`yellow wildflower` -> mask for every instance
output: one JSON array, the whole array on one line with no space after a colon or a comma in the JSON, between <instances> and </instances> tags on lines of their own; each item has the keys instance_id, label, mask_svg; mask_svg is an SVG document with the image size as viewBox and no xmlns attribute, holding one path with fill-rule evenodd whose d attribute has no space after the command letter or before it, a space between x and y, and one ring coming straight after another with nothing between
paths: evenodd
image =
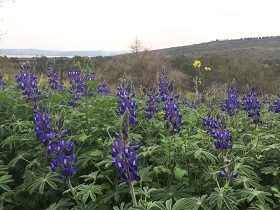
<instances>
[{"instance_id":1,"label":"yellow wildflower","mask_svg":"<svg viewBox=\"0 0 280 210\"><path fill-rule=\"evenodd\" d=\"M198 68L201 67L201 62L199 60L195 60L193 64L193 65L196 69L197 66Z\"/></svg>"},{"instance_id":2,"label":"yellow wildflower","mask_svg":"<svg viewBox=\"0 0 280 210\"><path fill-rule=\"evenodd\" d=\"M209 67L205 67L204 70L206 71L210 71L212 69Z\"/></svg>"}]
</instances>

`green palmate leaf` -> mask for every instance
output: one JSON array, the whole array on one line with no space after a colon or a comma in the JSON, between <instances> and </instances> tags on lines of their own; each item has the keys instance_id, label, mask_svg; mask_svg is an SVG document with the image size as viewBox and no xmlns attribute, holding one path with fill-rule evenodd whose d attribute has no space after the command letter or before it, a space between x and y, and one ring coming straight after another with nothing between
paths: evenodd
<instances>
[{"instance_id":1,"label":"green palmate leaf","mask_svg":"<svg viewBox=\"0 0 280 210\"><path fill-rule=\"evenodd\" d=\"M6 184L14 181L13 180L12 178L11 180L12 175L5 175L7 174L3 175L0 177L0 188L1 188L6 191L9 191L10 189L10 187Z\"/></svg>"},{"instance_id":2,"label":"green palmate leaf","mask_svg":"<svg viewBox=\"0 0 280 210\"><path fill-rule=\"evenodd\" d=\"M87 86L91 87L93 90L98 87L98 85L100 82L100 80L87 80L86 82Z\"/></svg>"},{"instance_id":3,"label":"green palmate leaf","mask_svg":"<svg viewBox=\"0 0 280 210\"><path fill-rule=\"evenodd\" d=\"M21 153L19 150L19 155L17 156L9 162L8 166L11 167L9 166L14 167L15 167L18 162L23 159L30 155L30 153L25 152L21 151Z\"/></svg>"},{"instance_id":4,"label":"green palmate leaf","mask_svg":"<svg viewBox=\"0 0 280 210\"><path fill-rule=\"evenodd\" d=\"M150 190L148 186L144 186L146 187L143 187L143 189L139 188L135 188L135 194L138 195L144 195L146 199L151 197L151 193L157 189L155 188L151 188Z\"/></svg>"},{"instance_id":5,"label":"green palmate leaf","mask_svg":"<svg viewBox=\"0 0 280 210\"><path fill-rule=\"evenodd\" d=\"M49 101L54 102L58 102L65 101L69 98L66 97L68 97L68 93L65 91L51 95L51 98L50 96Z\"/></svg>"},{"instance_id":6,"label":"green palmate leaf","mask_svg":"<svg viewBox=\"0 0 280 210\"><path fill-rule=\"evenodd\" d=\"M254 199L256 199L262 203L260 204L265 204L266 202L266 201L273 204L274 203L273 200L268 197L269 196L271 196L271 194L267 192L261 191L254 189L251 188L249 189L240 190L240 194L242 198L247 199L248 202L250 202Z\"/></svg>"},{"instance_id":7,"label":"green palmate leaf","mask_svg":"<svg viewBox=\"0 0 280 210\"><path fill-rule=\"evenodd\" d=\"M155 205L153 202L150 202L143 200L140 199L138 202L138 205L136 206L130 207L129 210L151 210L155 208L152 208L156 206Z\"/></svg>"},{"instance_id":8,"label":"green palmate leaf","mask_svg":"<svg viewBox=\"0 0 280 210\"><path fill-rule=\"evenodd\" d=\"M209 209L206 204L206 199L207 195L203 195L202 197L197 197L199 198L193 197L189 198L184 202L184 206L185 208L183 209L190 210L199 210L197 209L209 210Z\"/></svg>"},{"instance_id":9,"label":"green palmate leaf","mask_svg":"<svg viewBox=\"0 0 280 210\"><path fill-rule=\"evenodd\" d=\"M271 189L274 193L275 191L274 195L275 197L280 198L280 192L278 188L274 186L272 186Z\"/></svg>"},{"instance_id":10,"label":"green palmate leaf","mask_svg":"<svg viewBox=\"0 0 280 210\"><path fill-rule=\"evenodd\" d=\"M2 210L2 209L4 210L3 205L4 207L4 202L11 203L12 203L13 199L12 201L12 196L16 193L12 191L6 191L8 192L1 193L0 196L0 209Z\"/></svg>"},{"instance_id":11,"label":"green palmate leaf","mask_svg":"<svg viewBox=\"0 0 280 210\"><path fill-rule=\"evenodd\" d=\"M97 179L98 178L103 178L103 175L98 175L98 172L100 171L95 171L97 172L92 172L91 174L85 175L80 176L80 177L85 179L85 181L91 181L95 182Z\"/></svg>"},{"instance_id":12,"label":"green palmate leaf","mask_svg":"<svg viewBox=\"0 0 280 210\"><path fill-rule=\"evenodd\" d=\"M103 153L101 151L97 150L93 151L89 151L79 156L78 157L77 165L82 165L82 167L84 167L89 164L93 163L97 162L96 161L99 157L103 157Z\"/></svg>"},{"instance_id":13,"label":"green palmate leaf","mask_svg":"<svg viewBox=\"0 0 280 210\"><path fill-rule=\"evenodd\" d=\"M202 151L202 149L200 148L196 151L195 151L194 155L195 159L197 159L201 153Z\"/></svg>"},{"instance_id":14,"label":"green palmate leaf","mask_svg":"<svg viewBox=\"0 0 280 210\"><path fill-rule=\"evenodd\" d=\"M184 175L187 175L187 170L181 168L177 166L176 166L174 170L174 176L177 180L181 181Z\"/></svg>"},{"instance_id":15,"label":"green palmate leaf","mask_svg":"<svg viewBox=\"0 0 280 210\"><path fill-rule=\"evenodd\" d=\"M57 202L50 205L49 208L45 209L48 210L68 210L70 206L74 205L72 204L74 203L70 202L70 199L62 199Z\"/></svg>"},{"instance_id":16,"label":"green palmate leaf","mask_svg":"<svg viewBox=\"0 0 280 210\"><path fill-rule=\"evenodd\" d=\"M172 210L182 210L186 209L187 199L186 198L182 198L178 200L177 200L175 204L173 205Z\"/></svg>"},{"instance_id":17,"label":"green palmate leaf","mask_svg":"<svg viewBox=\"0 0 280 210\"><path fill-rule=\"evenodd\" d=\"M277 176L280 172L280 167L275 167L271 166L269 167L265 167L261 169L261 173L268 174L272 174L273 176Z\"/></svg>"},{"instance_id":18,"label":"green palmate leaf","mask_svg":"<svg viewBox=\"0 0 280 210\"><path fill-rule=\"evenodd\" d=\"M186 210L187 198L182 198L178 200L177 200L175 204L172 207L172 199L167 200L165 203L165 205L162 203L158 201L154 202L154 207L155 205L156 209L163 210Z\"/></svg>"},{"instance_id":19,"label":"green palmate leaf","mask_svg":"<svg viewBox=\"0 0 280 210\"><path fill-rule=\"evenodd\" d=\"M108 201L113 198L115 201L119 201L120 199L120 195L126 193L130 192L129 191L129 188L125 185L127 184L122 183L120 184L115 186L115 189L111 189L106 192L107 193L103 195L101 199L104 203L110 202Z\"/></svg>"},{"instance_id":20,"label":"green palmate leaf","mask_svg":"<svg viewBox=\"0 0 280 210\"><path fill-rule=\"evenodd\" d=\"M10 145L16 143L21 143L30 141L34 142L34 138L32 136L28 135L15 135L11 136L7 138L3 141L1 143L2 147L7 146L5 145Z\"/></svg>"},{"instance_id":21,"label":"green palmate leaf","mask_svg":"<svg viewBox=\"0 0 280 210\"><path fill-rule=\"evenodd\" d=\"M178 185L171 185L169 188L168 186L161 188L159 188L155 190L151 193L151 201L165 201L172 198L173 199L178 200L187 196L189 192L191 192L194 190L191 188L183 188L183 184L181 183L176 184Z\"/></svg>"},{"instance_id":22,"label":"green palmate leaf","mask_svg":"<svg viewBox=\"0 0 280 210\"><path fill-rule=\"evenodd\" d=\"M239 176L235 179L234 180L234 184L238 185L242 183L244 187L244 188L249 189L247 188L253 187L257 189L262 189L262 187L258 182L257 178L255 177L250 178L245 176Z\"/></svg>"},{"instance_id":23,"label":"green palmate leaf","mask_svg":"<svg viewBox=\"0 0 280 210\"><path fill-rule=\"evenodd\" d=\"M164 165L160 165L155 167L154 166L153 171L157 174L158 174L162 172L164 173L171 174L171 170L165 166Z\"/></svg>"},{"instance_id":24,"label":"green palmate leaf","mask_svg":"<svg viewBox=\"0 0 280 210\"><path fill-rule=\"evenodd\" d=\"M150 171L152 167L153 166L148 166L148 167L140 169L139 172L139 174L141 178L140 182L147 183L145 182L150 182L152 181L152 177L151 176L155 173L152 171Z\"/></svg>"},{"instance_id":25,"label":"green palmate leaf","mask_svg":"<svg viewBox=\"0 0 280 210\"><path fill-rule=\"evenodd\" d=\"M0 165L0 175L3 175L6 174L4 175L8 174L8 167L4 166L5 165Z\"/></svg>"},{"instance_id":26,"label":"green palmate leaf","mask_svg":"<svg viewBox=\"0 0 280 210\"><path fill-rule=\"evenodd\" d=\"M98 106L101 107L105 108L106 107L111 107L115 105L116 103L117 102L121 100L118 98L112 98L114 99L109 99L101 101Z\"/></svg>"},{"instance_id":27,"label":"green palmate leaf","mask_svg":"<svg viewBox=\"0 0 280 210\"><path fill-rule=\"evenodd\" d=\"M255 176L253 177L258 177L256 173L254 172L252 167L247 165L244 165L239 163L235 165L235 171L238 171L238 173L244 175L248 177Z\"/></svg>"},{"instance_id":28,"label":"green palmate leaf","mask_svg":"<svg viewBox=\"0 0 280 210\"><path fill-rule=\"evenodd\" d=\"M46 184L52 188L56 190L57 190L57 183L62 183L62 180L58 178L58 174L51 172L47 174L46 173L45 177L41 177L37 179L30 185L28 189L31 195L35 190L38 190L40 194L44 195L44 192Z\"/></svg>"},{"instance_id":29,"label":"green palmate leaf","mask_svg":"<svg viewBox=\"0 0 280 210\"><path fill-rule=\"evenodd\" d=\"M234 195L231 191L224 188L215 188L215 191L217 192L212 192L207 200L209 200L210 204L212 207L216 207L216 209L220 209L225 208L230 210L237 209L236 204L237 206L237 201Z\"/></svg>"},{"instance_id":30,"label":"green palmate leaf","mask_svg":"<svg viewBox=\"0 0 280 210\"><path fill-rule=\"evenodd\" d=\"M78 186L77 185L78 196L81 196L84 203L86 203L89 197L94 203L96 200L96 194L98 194L102 195L102 190L101 192L102 187L99 185L90 184L88 185L83 184Z\"/></svg>"}]
</instances>

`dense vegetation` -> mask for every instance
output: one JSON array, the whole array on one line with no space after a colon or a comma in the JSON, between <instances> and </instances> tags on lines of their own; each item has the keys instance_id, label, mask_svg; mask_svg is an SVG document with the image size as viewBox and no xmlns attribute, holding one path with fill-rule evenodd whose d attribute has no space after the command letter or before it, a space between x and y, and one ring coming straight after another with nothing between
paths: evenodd
<instances>
[{"instance_id":1,"label":"dense vegetation","mask_svg":"<svg viewBox=\"0 0 280 210\"><path fill-rule=\"evenodd\" d=\"M159 70L157 66L148 65L143 67L154 71L156 83L145 89L143 85L140 92L136 91L133 81L128 73L120 75L112 71L114 78L118 80L118 88L110 90L99 73L110 77L105 68L106 61L114 64L133 66L141 70L141 59L145 59L144 55L136 53L131 63L122 58L124 62L120 62L119 58L108 58L91 59L76 57L69 63L70 69L65 70L64 80L60 79L61 74L54 62L48 63L47 77L49 82L40 82L40 75L29 63L21 64L19 70L0 80L0 168L0 208L7 210L12 209L96 209L100 210L143 209L181 210L210 209L279 209L280 186L279 177L280 143L279 128L280 96L262 97L255 85L250 85L243 89L235 81L228 81L227 91L222 94L213 94L210 84L216 78L211 74L222 74L213 63L218 60L207 56L202 57L207 66L202 62L196 61L184 67L173 61L172 65L181 71L186 68L192 68L188 75L194 82L181 87L194 87L194 94L189 97L178 94L177 81L171 78L165 68ZM152 75L147 77L139 72L134 72L135 84L148 80ZM95 61L95 74L91 61ZM241 65L249 65L247 61Z\"/></svg>"}]
</instances>

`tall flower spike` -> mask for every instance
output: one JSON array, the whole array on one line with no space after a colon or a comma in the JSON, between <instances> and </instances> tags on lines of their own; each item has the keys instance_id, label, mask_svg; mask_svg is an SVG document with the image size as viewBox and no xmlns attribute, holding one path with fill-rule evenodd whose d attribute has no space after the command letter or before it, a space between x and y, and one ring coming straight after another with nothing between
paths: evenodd
<instances>
[{"instance_id":1,"label":"tall flower spike","mask_svg":"<svg viewBox=\"0 0 280 210\"><path fill-rule=\"evenodd\" d=\"M226 112L230 115L228 116L233 116L238 114L238 110L240 109L239 102L238 97L239 99L239 92L236 86L235 82L234 82L227 91L226 103L221 103L221 105L220 106L222 111L228 111Z\"/></svg>"},{"instance_id":2,"label":"tall flower spike","mask_svg":"<svg viewBox=\"0 0 280 210\"><path fill-rule=\"evenodd\" d=\"M73 141L72 140L68 141L64 138L68 133L68 129L63 129L64 119L64 112L62 112L61 117L56 123L57 129L59 134L55 135L56 142L53 141L48 147L48 152L47 150L48 155L55 154L55 156L51 162L51 170L54 171L60 170L61 174L61 179L66 179L72 176L77 172L77 168L73 166L73 163L77 162L77 159L73 151L74 149Z\"/></svg>"},{"instance_id":3,"label":"tall flower spike","mask_svg":"<svg viewBox=\"0 0 280 210\"><path fill-rule=\"evenodd\" d=\"M36 139L42 143L44 147L48 147L50 143L54 138L58 137L56 133L53 131L51 123L51 119L47 113L46 115L45 109L42 104L43 103L39 103L37 109L34 109L34 120L33 122L35 126Z\"/></svg>"},{"instance_id":4,"label":"tall flower spike","mask_svg":"<svg viewBox=\"0 0 280 210\"><path fill-rule=\"evenodd\" d=\"M71 100L67 103L71 106L74 107L79 105L77 101L81 100L86 94L86 87L84 83L83 84L84 79L82 75L80 70L76 69L75 67L71 67L69 73L68 71L68 75L70 82L71 87L69 88L68 92L70 96L72 96Z\"/></svg>"},{"instance_id":5,"label":"tall flower spike","mask_svg":"<svg viewBox=\"0 0 280 210\"><path fill-rule=\"evenodd\" d=\"M103 77L101 77L101 79L100 84L99 82L97 89L96 87L95 92L97 92L97 94L102 95L109 95L110 93L110 88L109 88L106 86L105 81Z\"/></svg>"},{"instance_id":6,"label":"tall flower spike","mask_svg":"<svg viewBox=\"0 0 280 210\"><path fill-rule=\"evenodd\" d=\"M242 98L243 103L242 101L243 111L244 109L247 113L247 116L252 118L255 125L259 124L261 122L260 119L260 113L261 105L258 98L258 94L254 85L251 89L251 91L247 90L250 89L247 87Z\"/></svg>"},{"instance_id":7,"label":"tall flower spike","mask_svg":"<svg viewBox=\"0 0 280 210\"><path fill-rule=\"evenodd\" d=\"M30 73L30 67L28 63L26 63L20 67L20 73L16 75L16 81L18 84L18 88L19 88L23 91L23 95L27 96L26 101L28 103L30 103L36 108L38 100L38 95L40 95L41 94L38 89L37 84L37 77L34 73Z\"/></svg>"},{"instance_id":8,"label":"tall flower spike","mask_svg":"<svg viewBox=\"0 0 280 210\"><path fill-rule=\"evenodd\" d=\"M132 100L133 97L135 93L134 92L134 86L130 78L123 78L122 83L122 85L118 87L117 97L121 98L122 99L118 102L119 106L119 110L117 112L123 115L127 109L129 113L129 124L132 125L136 125L139 123L136 121L135 120L137 116L135 110L138 106L135 100Z\"/></svg>"},{"instance_id":9,"label":"tall flower spike","mask_svg":"<svg viewBox=\"0 0 280 210\"><path fill-rule=\"evenodd\" d=\"M169 83L166 75L166 71L164 66L161 72L161 74L159 78L159 93L161 97L161 101L163 102L167 100L169 93L168 95L169 89L168 91Z\"/></svg>"},{"instance_id":10,"label":"tall flower spike","mask_svg":"<svg viewBox=\"0 0 280 210\"><path fill-rule=\"evenodd\" d=\"M63 86L63 83L59 81L58 75L58 71L57 71L55 66L55 62L53 59L53 62L49 65L48 70L48 75L47 73L48 78L49 86L51 90L55 92L56 91L63 91L65 90L65 86Z\"/></svg>"},{"instance_id":11,"label":"tall flower spike","mask_svg":"<svg viewBox=\"0 0 280 210\"><path fill-rule=\"evenodd\" d=\"M158 93L156 91L156 84L154 84L153 87L152 91L149 95L148 93L149 98L146 104L147 105L146 110L146 116L144 116L148 119L149 119L153 118L158 111L159 111L159 107L155 105L157 104L155 103L160 103L160 98L158 98Z\"/></svg>"},{"instance_id":12,"label":"tall flower spike","mask_svg":"<svg viewBox=\"0 0 280 210\"><path fill-rule=\"evenodd\" d=\"M6 83L3 79L3 77L0 71L0 90L4 90L5 85L6 87Z\"/></svg>"},{"instance_id":13,"label":"tall flower spike","mask_svg":"<svg viewBox=\"0 0 280 210\"><path fill-rule=\"evenodd\" d=\"M131 181L135 180L136 181L140 181L140 177L138 171L137 163L139 162L138 155L136 151L140 148L140 145L132 146L131 145L130 141L128 141L129 119L129 114L128 110L126 110L123 117L122 126L121 130L122 134L121 137L119 134L115 133L115 138L114 143L112 147L112 152L111 154L114 160L112 164L112 166L117 167L119 174L120 172L120 176L118 176L118 180L124 180L127 185L130 185Z\"/></svg>"}]
</instances>

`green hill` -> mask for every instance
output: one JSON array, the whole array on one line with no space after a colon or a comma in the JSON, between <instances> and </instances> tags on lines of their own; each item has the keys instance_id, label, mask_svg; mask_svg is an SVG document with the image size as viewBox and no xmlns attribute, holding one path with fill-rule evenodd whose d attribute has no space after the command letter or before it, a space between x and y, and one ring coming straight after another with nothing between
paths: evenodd
<instances>
[{"instance_id":1,"label":"green hill","mask_svg":"<svg viewBox=\"0 0 280 210\"><path fill-rule=\"evenodd\" d=\"M246 38L237 39L233 40L218 40L204 43L185 46L175 47L157 50L154 51L159 51L163 52L167 55L175 55L182 54L194 59L206 54L211 54L222 55L229 58L254 58L263 60L267 60L280 59L280 36L272 36L270 37Z\"/></svg>"}]
</instances>

